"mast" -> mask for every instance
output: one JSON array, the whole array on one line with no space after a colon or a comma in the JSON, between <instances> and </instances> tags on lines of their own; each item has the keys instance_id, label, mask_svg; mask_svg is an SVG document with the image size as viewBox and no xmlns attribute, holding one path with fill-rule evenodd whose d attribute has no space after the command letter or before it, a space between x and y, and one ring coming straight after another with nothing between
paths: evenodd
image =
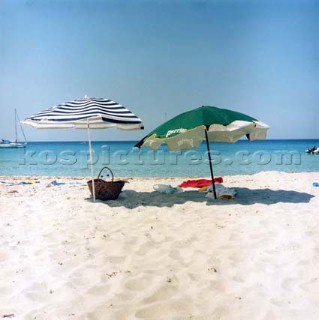
<instances>
[{"instance_id":1,"label":"mast","mask_svg":"<svg viewBox=\"0 0 319 320\"><path fill-rule=\"evenodd\" d=\"M27 140L22 126L21 127L21 123L18 115L16 109L15 110L15 126L16 138L16 142L18 141L17 128L17 122L19 122L19 124L22 134L24 138L24 144L27 144Z\"/></svg>"}]
</instances>

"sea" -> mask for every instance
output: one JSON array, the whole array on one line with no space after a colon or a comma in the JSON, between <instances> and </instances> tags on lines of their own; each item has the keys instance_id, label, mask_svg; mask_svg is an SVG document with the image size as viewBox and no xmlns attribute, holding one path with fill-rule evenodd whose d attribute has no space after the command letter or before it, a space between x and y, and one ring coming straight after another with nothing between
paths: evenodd
<instances>
[{"instance_id":1,"label":"sea","mask_svg":"<svg viewBox=\"0 0 319 320\"><path fill-rule=\"evenodd\" d=\"M94 176L98 176L102 168L106 167L110 168L115 177L210 177L210 172L207 147L204 142L196 149L184 151L170 151L164 146L155 151L144 148L138 149L133 147L137 141L98 141L92 143L93 151L93 162ZM305 150L314 146L319 146L319 139L314 140L273 140L253 141L241 140L233 144L225 143L210 143L210 153L213 165L214 176L224 176L231 175L252 174L263 171L306 172L319 172L319 155L306 154ZM90 167L89 148L87 141L77 142L29 142L25 148L0 148L0 176L38 176L61 177L91 177Z\"/></svg>"}]
</instances>

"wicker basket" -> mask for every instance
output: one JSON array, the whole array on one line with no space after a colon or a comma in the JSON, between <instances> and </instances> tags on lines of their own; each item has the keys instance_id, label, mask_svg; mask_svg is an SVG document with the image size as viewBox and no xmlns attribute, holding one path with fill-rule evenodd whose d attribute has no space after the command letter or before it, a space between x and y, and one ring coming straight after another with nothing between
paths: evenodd
<instances>
[{"instance_id":1,"label":"wicker basket","mask_svg":"<svg viewBox=\"0 0 319 320\"><path fill-rule=\"evenodd\" d=\"M117 199L122 189L127 181L120 180L116 181L114 181L114 177L113 173L110 168L106 167L103 167L100 171L97 179L94 179L95 194L95 198L98 199L105 201L109 200L113 200ZM100 178L102 171L104 170L107 169L111 174L112 180L110 181L106 181ZM89 189L93 197L92 183L92 180L91 180L87 182Z\"/></svg>"}]
</instances>

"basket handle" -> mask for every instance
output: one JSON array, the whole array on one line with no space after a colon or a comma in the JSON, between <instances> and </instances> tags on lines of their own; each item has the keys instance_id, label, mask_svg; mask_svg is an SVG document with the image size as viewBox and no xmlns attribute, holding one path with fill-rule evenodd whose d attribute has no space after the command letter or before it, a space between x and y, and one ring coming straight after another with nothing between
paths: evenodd
<instances>
[{"instance_id":1,"label":"basket handle","mask_svg":"<svg viewBox=\"0 0 319 320\"><path fill-rule=\"evenodd\" d=\"M103 167L100 171L98 177L99 180L100 178L100 176L103 170L106 169L111 173L112 181L112 183L114 179L114 175L112 171L109 167Z\"/></svg>"}]
</instances>

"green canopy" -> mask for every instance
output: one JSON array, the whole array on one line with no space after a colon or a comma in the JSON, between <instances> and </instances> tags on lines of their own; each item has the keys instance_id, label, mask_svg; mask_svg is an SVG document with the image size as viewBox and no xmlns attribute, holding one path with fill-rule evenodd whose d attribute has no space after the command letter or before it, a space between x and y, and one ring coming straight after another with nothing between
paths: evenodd
<instances>
[{"instance_id":1,"label":"green canopy","mask_svg":"<svg viewBox=\"0 0 319 320\"><path fill-rule=\"evenodd\" d=\"M139 147L145 146L155 150L162 144L166 144L170 150L186 150L194 148L201 144L203 140L206 140L207 148L209 150L209 142L237 142L241 137L245 136L250 140L261 140L266 139L267 132L269 126L248 115L227 109L222 109L212 106L203 106L178 115L162 124L147 135L134 146ZM208 152L214 194L216 199L216 194L214 182L212 163L210 153Z\"/></svg>"},{"instance_id":2,"label":"green canopy","mask_svg":"<svg viewBox=\"0 0 319 320\"><path fill-rule=\"evenodd\" d=\"M162 124L152 131L136 144L137 147L145 146L155 150L162 144L167 144L170 150L185 150L197 147L205 138L205 131L207 131L208 137L208 141L213 142L235 142L246 135L249 140L261 140L266 138L266 134L269 127L256 119L242 113L210 106L203 106L180 114Z\"/></svg>"}]
</instances>

